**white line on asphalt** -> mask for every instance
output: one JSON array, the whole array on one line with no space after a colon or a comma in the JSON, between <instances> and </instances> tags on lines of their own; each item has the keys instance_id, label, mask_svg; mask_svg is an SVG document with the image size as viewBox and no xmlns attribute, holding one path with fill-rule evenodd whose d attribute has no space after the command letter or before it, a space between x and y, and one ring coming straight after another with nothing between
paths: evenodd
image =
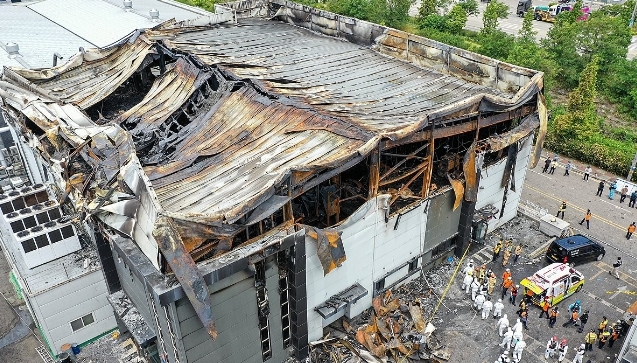
<instances>
[{"instance_id":1,"label":"white line on asphalt","mask_svg":"<svg viewBox=\"0 0 637 363\"><path fill-rule=\"evenodd\" d=\"M553 178L548 176L543 173L536 172L535 170L531 170L532 172L544 177L548 178L549 179L553 179Z\"/></svg>"},{"instance_id":2,"label":"white line on asphalt","mask_svg":"<svg viewBox=\"0 0 637 363\"><path fill-rule=\"evenodd\" d=\"M607 201L603 199L601 201L606 203L616 208L616 209L620 209L626 211L624 212L628 212L629 211L619 206L617 206L617 205Z\"/></svg>"}]
</instances>

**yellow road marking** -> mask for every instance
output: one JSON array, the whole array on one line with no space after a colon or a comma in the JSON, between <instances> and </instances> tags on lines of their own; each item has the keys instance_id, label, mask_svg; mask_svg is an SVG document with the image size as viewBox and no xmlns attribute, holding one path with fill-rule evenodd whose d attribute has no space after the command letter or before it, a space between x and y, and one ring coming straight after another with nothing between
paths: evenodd
<instances>
[{"instance_id":1,"label":"yellow road marking","mask_svg":"<svg viewBox=\"0 0 637 363\"><path fill-rule=\"evenodd\" d=\"M619 273L621 280L627 284L636 288L637 288L637 279L628 274L621 272L621 268ZM612 266L601 261L600 261L595 265L603 271L601 272L608 271L612 271ZM628 280L632 280L634 282L632 282Z\"/></svg>"},{"instance_id":2,"label":"yellow road marking","mask_svg":"<svg viewBox=\"0 0 637 363\"><path fill-rule=\"evenodd\" d=\"M594 214L593 215L593 219L598 220L602 222L618 229L622 231L626 231L627 227L622 226L614 222ZM527 184L526 183L525 187L537 193L545 196L556 201L560 202L565 199L563 199L541 191ZM574 204L569 205L574 209L586 213L588 208L583 208L578 206Z\"/></svg>"}]
</instances>

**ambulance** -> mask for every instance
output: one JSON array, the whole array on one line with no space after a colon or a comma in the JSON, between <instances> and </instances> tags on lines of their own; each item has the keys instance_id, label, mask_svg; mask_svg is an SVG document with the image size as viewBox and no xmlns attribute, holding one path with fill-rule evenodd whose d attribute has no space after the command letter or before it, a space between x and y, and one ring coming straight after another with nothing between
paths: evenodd
<instances>
[{"instance_id":1,"label":"ambulance","mask_svg":"<svg viewBox=\"0 0 637 363\"><path fill-rule=\"evenodd\" d=\"M584 276L578 271L567 264L559 263L554 263L545 267L538 271L533 275L522 280L519 284L524 287L525 297L535 304L540 305L542 301L547 301L552 306L563 300L567 297L581 290L585 282Z\"/></svg>"}]
</instances>

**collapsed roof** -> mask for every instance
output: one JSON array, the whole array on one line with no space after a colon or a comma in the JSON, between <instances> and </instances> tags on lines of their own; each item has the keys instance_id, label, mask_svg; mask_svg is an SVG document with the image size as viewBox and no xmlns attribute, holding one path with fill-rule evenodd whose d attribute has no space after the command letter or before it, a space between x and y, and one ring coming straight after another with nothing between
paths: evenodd
<instances>
[{"instance_id":1,"label":"collapsed roof","mask_svg":"<svg viewBox=\"0 0 637 363\"><path fill-rule=\"evenodd\" d=\"M492 115L519 110L525 105L536 105L542 86L542 74L369 23L359 23L374 28L368 33L375 36L369 45L320 34L278 20L296 23L299 16L291 2L277 10L277 19L249 18L235 22L200 27L170 21L125 39L110 48L85 50L58 67L36 70L5 68L0 90L6 112L50 164L58 182L80 211L97 216L107 225L134 240L159 269L166 261L181 283L211 335L215 335L207 300L192 282L199 278L191 254L202 248L204 240L214 237L228 238L271 215L278 208L319 183L359 163L389 142L395 146L429 138L434 130L469 122L475 115ZM322 13L330 21L354 22L358 20ZM216 247L215 257L233 247L226 242L225 248ZM402 43L410 44L412 54L402 48ZM199 256L208 256L209 249L204 249ZM537 123L524 127L533 131ZM157 242L149 243L152 234Z\"/></svg>"}]
</instances>

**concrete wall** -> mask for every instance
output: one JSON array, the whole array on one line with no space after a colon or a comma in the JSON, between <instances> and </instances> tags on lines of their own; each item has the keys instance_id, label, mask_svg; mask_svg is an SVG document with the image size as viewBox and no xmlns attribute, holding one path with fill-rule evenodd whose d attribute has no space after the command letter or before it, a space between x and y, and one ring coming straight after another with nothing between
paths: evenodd
<instances>
[{"instance_id":1,"label":"concrete wall","mask_svg":"<svg viewBox=\"0 0 637 363\"><path fill-rule=\"evenodd\" d=\"M60 346L66 343L76 343L81 344L117 327L112 308L106 298L108 294L106 285L101 271L95 271L40 294L29 298L30 304L36 317L37 321L52 349L55 354L61 353ZM96 322L74 332L71 328L70 322L92 312Z\"/></svg>"},{"instance_id":2,"label":"concrete wall","mask_svg":"<svg viewBox=\"0 0 637 363\"><path fill-rule=\"evenodd\" d=\"M186 359L182 358L181 362L196 363L221 362L245 362L262 363L262 359L257 310L256 290L254 286L254 278L249 272L245 271L233 275L218 282L209 287L211 294L212 310L217 330L219 334L217 339L213 341L207 334L188 299L183 298L174 303L178 324L179 336L185 352ZM280 307L280 300L278 290L278 268L270 257L266 264L266 284L270 309L269 320L272 355L268 362L283 362L288 356L288 351L283 348Z\"/></svg>"},{"instance_id":3,"label":"concrete wall","mask_svg":"<svg viewBox=\"0 0 637 363\"><path fill-rule=\"evenodd\" d=\"M431 249L457 232L460 207L452 213L453 199L453 192L448 191L406 211L399 218L397 213L385 223L385 210L381 208L388 196L380 196L367 202L337 228L342 232L342 240L348 259L340 266L325 276L317 255L316 241L306 236L307 270L307 301L309 342L320 339L323 332L323 319L314 309L332 296L346 289L357 282L368 290L368 294L350 307L349 316L355 316L371 306L374 281L385 277L385 287L407 276L408 266L396 269L422 254L427 255ZM432 212L432 205L436 205L434 213L439 217L433 234L428 229L428 219Z\"/></svg>"},{"instance_id":4,"label":"concrete wall","mask_svg":"<svg viewBox=\"0 0 637 363\"><path fill-rule=\"evenodd\" d=\"M533 133L526 138L520 141L520 146L517 157L514 172L516 190L514 191L509 188L504 213L501 218L495 218L489 222L489 231L497 228L515 217L520 199L532 148ZM482 168L481 173L480 186L476 206L477 210L487 205L491 204L501 210L505 188L501 187L501 182L505 169L507 158L505 157L494 164Z\"/></svg>"}]
</instances>

